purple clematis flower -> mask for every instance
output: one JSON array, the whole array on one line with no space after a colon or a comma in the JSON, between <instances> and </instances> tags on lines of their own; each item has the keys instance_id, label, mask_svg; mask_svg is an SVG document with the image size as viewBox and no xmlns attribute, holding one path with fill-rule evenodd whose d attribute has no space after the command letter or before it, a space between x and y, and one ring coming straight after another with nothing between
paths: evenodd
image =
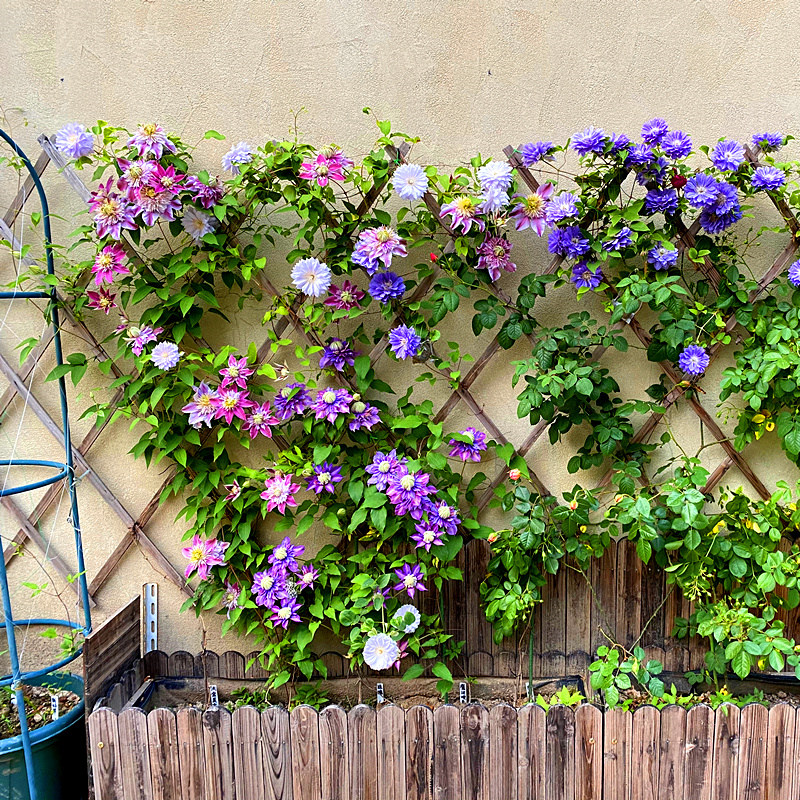
<instances>
[{"instance_id":1,"label":"purple clematis flower","mask_svg":"<svg viewBox=\"0 0 800 800\"><path fill-rule=\"evenodd\" d=\"M353 419L349 422L348 426L351 431L356 431L362 429L371 430L372 427L380 422L378 409L359 400L352 404L351 411L353 414Z\"/></svg>"},{"instance_id":2,"label":"purple clematis flower","mask_svg":"<svg viewBox=\"0 0 800 800\"><path fill-rule=\"evenodd\" d=\"M248 410L256 405L251 399L250 401L248 392L229 389L220 389L214 401L216 419L224 419L229 426L235 417L245 421Z\"/></svg>"},{"instance_id":3,"label":"purple clematis flower","mask_svg":"<svg viewBox=\"0 0 800 800\"><path fill-rule=\"evenodd\" d=\"M773 191L778 189L784 185L786 176L783 171L773 166L760 166L755 170L751 180L751 184L754 189L758 191Z\"/></svg>"},{"instance_id":4,"label":"purple clematis flower","mask_svg":"<svg viewBox=\"0 0 800 800\"><path fill-rule=\"evenodd\" d=\"M370 475L366 484L375 486L380 492L384 492L388 489L389 480L397 471L405 466L406 459L397 457L396 450L393 450L386 454L379 452L374 455L372 463L367 466L364 470Z\"/></svg>"},{"instance_id":5,"label":"purple clematis flower","mask_svg":"<svg viewBox=\"0 0 800 800\"><path fill-rule=\"evenodd\" d=\"M140 125L136 132L128 141L128 145L137 149L140 158L149 155L156 159L160 159L165 151L172 153L177 152L177 147L167 136L162 126L153 123L144 125Z\"/></svg>"},{"instance_id":6,"label":"purple clematis flower","mask_svg":"<svg viewBox=\"0 0 800 800\"><path fill-rule=\"evenodd\" d=\"M454 232L461 228L462 233L468 233L473 224L482 232L485 227L485 222L478 217L479 207L472 198L466 195L457 196L452 202L441 207L440 215L443 220L445 216L450 216L452 220L451 227Z\"/></svg>"},{"instance_id":7,"label":"purple clematis flower","mask_svg":"<svg viewBox=\"0 0 800 800\"><path fill-rule=\"evenodd\" d=\"M583 131L573 135L571 142L571 146L579 155L584 156L591 153L598 154L602 153L607 139L603 130L591 126Z\"/></svg>"},{"instance_id":8,"label":"purple clematis flower","mask_svg":"<svg viewBox=\"0 0 800 800\"><path fill-rule=\"evenodd\" d=\"M398 325L389 332L389 346L391 350L398 359L403 360L415 356L419 352L422 342L421 338L412 327L404 325Z\"/></svg>"},{"instance_id":9,"label":"purple clematis flower","mask_svg":"<svg viewBox=\"0 0 800 800\"><path fill-rule=\"evenodd\" d=\"M389 499L395 507L395 512L399 517L413 510L419 508L424 498L436 491L435 487L430 485L430 476L423 472L410 473L406 467L402 466L390 475L386 492Z\"/></svg>"},{"instance_id":10,"label":"purple clematis flower","mask_svg":"<svg viewBox=\"0 0 800 800\"><path fill-rule=\"evenodd\" d=\"M198 577L201 581L208 579L210 567L224 565L225 561L224 554L230 543L219 541L215 538L204 540L198 535L194 535L190 545L182 549L182 553L188 560L188 564L185 570L185 575L187 579L196 569Z\"/></svg>"},{"instance_id":11,"label":"purple clematis flower","mask_svg":"<svg viewBox=\"0 0 800 800\"><path fill-rule=\"evenodd\" d=\"M659 118L655 118L643 124L641 133L642 139L647 143L652 145L661 143L663 138L668 134L668 125L664 119Z\"/></svg>"},{"instance_id":12,"label":"purple clematis flower","mask_svg":"<svg viewBox=\"0 0 800 800\"><path fill-rule=\"evenodd\" d=\"M695 344L691 344L682 351L679 357L679 367L686 373L692 376L699 376L703 374L707 368L710 362L710 357L704 348Z\"/></svg>"},{"instance_id":13,"label":"purple clematis flower","mask_svg":"<svg viewBox=\"0 0 800 800\"><path fill-rule=\"evenodd\" d=\"M464 461L470 460L476 462L480 461L482 452L486 450L486 434L472 427L469 427L465 430L460 432L461 436L467 437L470 441L462 441L455 439L449 439L450 453L450 457L456 457Z\"/></svg>"},{"instance_id":14,"label":"purple clematis flower","mask_svg":"<svg viewBox=\"0 0 800 800\"><path fill-rule=\"evenodd\" d=\"M477 249L478 256L477 268L487 270L492 281L496 281L504 271L509 272L516 272L516 265L510 260L510 252L513 246L504 236L488 236Z\"/></svg>"},{"instance_id":15,"label":"purple clematis flower","mask_svg":"<svg viewBox=\"0 0 800 800\"><path fill-rule=\"evenodd\" d=\"M523 165L527 168L532 168L535 164L541 160L551 161L555 159L551 154L554 149L554 142L546 141L540 141L535 143L529 143L522 145L518 148Z\"/></svg>"},{"instance_id":16,"label":"purple clematis flower","mask_svg":"<svg viewBox=\"0 0 800 800\"><path fill-rule=\"evenodd\" d=\"M409 597L413 599L415 592L427 591L423 581L425 576L419 564L414 565L413 568L408 564L404 564L400 569L393 570L399 581L393 588L396 591L406 591Z\"/></svg>"},{"instance_id":17,"label":"purple clematis flower","mask_svg":"<svg viewBox=\"0 0 800 800\"><path fill-rule=\"evenodd\" d=\"M745 154L743 146L737 142L728 140L721 140L714 148L711 154L711 160L718 169L722 171L735 171L744 162Z\"/></svg>"},{"instance_id":18,"label":"purple clematis flower","mask_svg":"<svg viewBox=\"0 0 800 800\"><path fill-rule=\"evenodd\" d=\"M522 201L514 207L510 217L514 221L516 230L532 229L541 237L547 226L545 218L547 203L552 196L554 189L552 184L547 183L538 187L536 191L528 196L518 195L513 196Z\"/></svg>"},{"instance_id":19,"label":"purple clematis flower","mask_svg":"<svg viewBox=\"0 0 800 800\"><path fill-rule=\"evenodd\" d=\"M290 621L299 622L300 618L298 613L302 606L300 602L295 598L290 597L280 598L273 608L273 614L270 620L278 626L287 629Z\"/></svg>"},{"instance_id":20,"label":"purple clematis flower","mask_svg":"<svg viewBox=\"0 0 800 800\"><path fill-rule=\"evenodd\" d=\"M314 473L311 477L307 478L307 488L318 495L323 492L327 492L333 495L335 485L343 480L341 473L341 468L333 465L328 462L313 467Z\"/></svg>"},{"instance_id":21,"label":"purple clematis flower","mask_svg":"<svg viewBox=\"0 0 800 800\"><path fill-rule=\"evenodd\" d=\"M296 560L296 558L304 553L305 549L304 545L292 545L289 537L287 536L274 548L272 553L268 556L268 563L272 564L274 572L280 572L285 575L287 571L295 573L299 570L299 566Z\"/></svg>"},{"instance_id":22,"label":"purple clematis flower","mask_svg":"<svg viewBox=\"0 0 800 800\"><path fill-rule=\"evenodd\" d=\"M339 372L343 371L346 365L352 366L356 357L360 354L360 351L354 351L347 341L339 338L332 338L324 348L319 361L320 368L332 367Z\"/></svg>"},{"instance_id":23,"label":"purple clematis flower","mask_svg":"<svg viewBox=\"0 0 800 800\"><path fill-rule=\"evenodd\" d=\"M276 395L273 402L274 409L279 415L281 419L285 420L297 414L300 414L312 406L312 400L305 383L291 383L283 387Z\"/></svg>"},{"instance_id":24,"label":"purple clematis flower","mask_svg":"<svg viewBox=\"0 0 800 800\"><path fill-rule=\"evenodd\" d=\"M593 290L597 289L602 282L604 277L600 266L591 270L586 262L580 262L573 265L571 276L571 282L578 288L587 288Z\"/></svg>"},{"instance_id":25,"label":"purple clematis flower","mask_svg":"<svg viewBox=\"0 0 800 800\"><path fill-rule=\"evenodd\" d=\"M325 419L329 422L334 422L339 415L349 413L352 400L352 396L344 389L337 389L329 388L318 391L316 400L311 406L317 420Z\"/></svg>"},{"instance_id":26,"label":"purple clematis flower","mask_svg":"<svg viewBox=\"0 0 800 800\"><path fill-rule=\"evenodd\" d=\"M329 295L324 302L325 305L339 310L349 310L359 306L361 300L365 297L365 293L349 280L345 280L341 287L334 285L329 288Z\"/></svg>"},{"instance_id":27,"label":"purple clematis flower","mask_svg":"<svg viewBox=\"0 0 800 800\"><path fill-rule=\"evenodd\" d=\"M398 299L402 297L405 292L405 284L402 278L392 272L382 272L374 275L369 285L369 291L370 295L382 304L387 304L393 299Z\"/></svg>"}]
</instances>

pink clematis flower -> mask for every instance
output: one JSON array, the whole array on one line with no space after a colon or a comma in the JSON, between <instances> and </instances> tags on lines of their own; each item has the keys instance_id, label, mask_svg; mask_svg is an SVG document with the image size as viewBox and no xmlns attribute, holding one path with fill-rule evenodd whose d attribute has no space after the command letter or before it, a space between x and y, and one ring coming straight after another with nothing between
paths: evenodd
<instances>
[{"instance_id":1,"label":"pink clematis flower","mask_svg":"<svg viewBox=\"0 0 800 800\"><path fill-rule=\"evenodd\" d=\"M271 427L278 424L280 420L270 413L270 404L266 402L260 405L256 405L246 419L242 427L244 431L248 431L251 439L255 439L260 433L268 438L272 437Z\"/></svg>"},{"instance_id":2,"label":"pink clematis flower","mask_svg":"<svg viewBox=\"0 0 800 800\"><path fill-rule=\"evenodd\" d=\"M161 126L154 123L150 123L145 125L141 125L136 132L128 141L128 145L137 149L140 157L150 154L157 159L161 158L164 151L175 153L177 149L176 145L168 138L164 130Z\"/></svg>"},{"instance_id":3,"label":"pink clematis flower","mask_svg":"<svg viewBox=\"0 0 800 800\"><path fill-rule=\"evenodd\" d=\"M226 542L221 542L216 539L203 540L199 535L194 535L191 545L182 549L182 553L189 561L184 574L187 579L196 569L199 580L206 580L209 575L209 571L212 566L222 566L225 562L224 554L230 543Z\"/></svg>"},{"instance_id":4,"label":"pink clematis flower","mask_svg":"<svg viewBox=\"0 0 800 800\"><path fill-rule=\"evenodd\" d=\"M87 291L88 301L88 307L95 309L102 310L105 314L109 313L111 309L117 307L115 301L116 295L110 293L104 286L97 291Z\"/></svg>"},{"instance_id":5,"label":"pink clematis flower","mask_svg":"<svg viewBox=\"0 0 800 800\"><path fill-rule=\"evenodd\" d=\"M547 226L545 220L545 208L554 191L553 184L547 183L542 185L532 194L527 196L514 195L522 201L512 210L511 218L515 223L516 230L532 229L541 237Z\"/></svg>"},{"instance_id":6,"label":"pink clematis flower","mask_svg":"<svg viewBox=\"0 0 800 800\"><path fill-rule=\"evenodd\" d=\"M227 501L233 501L239 498L240 494L241 496L242 488L235 478L231 484L225 484L224 487L228 492L224 499Z\"/></svg>"},{"instance_id":7,"label":"pink clematis flower","mask_svg":"<svg viewBox=\"0 0 800 800\"><path fill-rule=\"evenodd\" d=\"M340 159L329 158L325 154L321 153L312 161L308 162L302 162L299 177L307 180L314 181L321 187L327 186L329 180L344 181L343 165Z\"/></svg>"},{"instance_id":8,"label":"pink clematis flower","mask_svg":"<svg viewBox=\"0 0 800 800\"><path fill-rule=\"evenodd\" d=\"M145 182L157 192L167 192L173 194L177 194L183 187L183 182L187 175L177 173L172 165L165 167L158 163L147 175Z\"/></svg>"},{"instance_id":9,"label":"pink clematis flower","mask_svg":"<svg viewBox=\"0 0 800 800\"><path fill-rule=\"evenodd\" d=\"M117 244L113 244L103 248L97 255L91 270L95 278L95 284L99 286L104 283L112 284L115 276L116 275L125 275L130 274L130 269L124 264L126 256L125 252L121 246Z\"/></svg>"},{"instance_id":10,"label":"pink clematis flower","mask_svg":"<svg viewBox=\"0 0 800 800\"><path fill-rule=\"evenodd\" d=\"M482 232L485 228L485 222L477 216L480 212L479 204L476 204L472 198L466 195L460 195L454 199L451 203L446 204L441 207L440 216L443 220L448 215L452 217L451 227L454 232L460 228L464 234L468 233L473 224Z\"/></svg>"},{"instance_id":11,"label":"pink clematis flower","mask_svg":"<svg viewBox=\"0 0 800 800\"><path fill-rule=\"evenodd\" d=\"M225 419L227 424L231 424L235 416L245 421L247 410L256 404L248 398L248 392L229 389L220 389L217 396L213 401L216 411L215 415L217 419Z\"/></svg>"},{"instance_id":12,"label":"pink clematis flower","mask_svg":"<svg viewBox=\"0 0 800 800\"><path fill-rule=\"evenodd\" d=\"M228 365L219 371L222 378L221 390L234 385L243 390L247 388L247 378L253 374L253 370L247 368L247 359L243 358L239 360L231 353L228 361Z\"/></svg>"},{"instance_id":13,"label":"pink clematis flower","mask_svg":"<svg viewBox=\"0 0 800 800\"><path fill-rule=\"evenodd\" d=\"M293 475L285 475L277 471L274 476L265 482L265 490L261 493L260 497L267 501L267 511L270 512L277 508L281 514L285 514L287 505L291 507L296 507L297 503L293 496L302 488L299 484L292 483Z\"/></svg>"}]
</instances>

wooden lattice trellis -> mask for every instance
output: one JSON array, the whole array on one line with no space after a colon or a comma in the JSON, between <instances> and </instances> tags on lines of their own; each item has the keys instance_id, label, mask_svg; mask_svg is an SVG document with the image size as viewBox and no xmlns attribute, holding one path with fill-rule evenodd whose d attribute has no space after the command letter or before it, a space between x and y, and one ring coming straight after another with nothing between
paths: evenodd
<instances>
[{"instance_id":1,"label":"wooden lattice trellis","mask_svg":"<svg viewBox=\"0 0 800 800\"><path fill-rule=\"evenodd\" d=\"M562 652L548 650L548 625L558 627L560 615L569 629L569 616L580 615L581 607L598 627L605 625L604 613L591 612L591 607L617 593L616 604L640 602L636 620L649 620L648 608L666 619L688 609L680 597L667 597L666 609L657 605L660 599L632 598L632 588L655 576L652 569L637 562L634 549L620 544L619 554L594 567L590 578L595 589L593 597L576 589L584 576L560 574L548 584L548 601L555 609L555 623L539 608L534 622L542 670L551 674L584 667L583 663L570 663L569 632ZM90 465L87 455L111 419L109 414L101 424L93 426L73 452L80 470L126 527L126 534L92 579L89 588L91 601L135 542L158 570L187 595L192 595L180 573L145 531L160 503L161 493L174 477L176 466L171 467L160 488L136 517L127 509ZM450 630L468 641L465 671L472 674L515 673L511 663L517 654L493 645L489 626L477 612L465 620L462 612L464 597L457 603L454 593L464 591L469 608L478 608L478 586L488 558L488 544L475 540L461 557L467 578L463 588L449 587ZM703 491L712 491L731 467L736 466L761 498L769 498L769 491L742 454L738 452L692 390L700 381L687 382L669 361L658 364L675 386L661 403L666 411L683 397L726 455L712 472ZM462 401L479 425L504 446L510 441L470 390L487 366L503 351L496 334L436 413L435 420L443 423ZM10 384L0 398L0 414L5 413L16 395L26 398L29 406L54 437L61 439L60 428L25 385L52 338L51 332L45 334L17 372L0 354L0 370ZM2 498L3 505L18 519L21 528L3 553L7 564L13 558L19 546L29 540L44 552L47 544L35 526L58 496L58 488L51 485L30 515L26 515L11 498ZM793 237L750 294L751 303L786 269L797 251L800 225L785 202L772 200ZM87 201L90 191L45 135L39 138L43 151L35 166L40 175L52 161L81 200ZM34 186L30 179L23 184L0 225L0 232L16 247L13 226ZM314 333L306 330L299 316L300 298L274 324L280 337L291 324L296 334L312 345L322 345ZM85 325L70 314L67 305L68 320L97 360L110 360L116 378L121 375L107 352ZM521 179L534 192L540 185L522 163L513 146L503 151ZM535 425L513 452L524 459L549 425L544 420ZM681 250L693 246L700 227L697 221L688 227L678 218L676 246ZM421 280L410 297L411 302L421 301L432 289L441 270L434 263L430 274ZM646 349L651 338L634 314L616 325L619 330L627 327ZM445 251L452 250L453 231L442 218L437 200L429 192L423 200L450 240ZM652 413L636 433L633 442L646 442L656 429L663 414ZM374 184L356 211L359 220L369 212L387 183ZM478 502L480 510L485 509L507 472L501 467ZM574 652L585 655L603 640L588 632L588 621L578 637L584 645ZM698 265L712 288L717 289L721 278L713 264L707 261ZM275 299L281 295L263 271L254 278L261 290ZM371 365L377 365L389 343L385 335L369 352ZM403 163L409 148L386 148L393 164ZM264 363L273 356L269 337L258 349L258 363ZM48 559L65 579L70 572L66 564L51 552ZM542 494L550 492L530 464L531 479ZM543 272L556 273L564 259L554 256ZM141 261L133 245L123 237L122 244L133 261ZM496 288L497 298L509 308L514 304L509 296ZM726 320L725 331L732 334L737 324L734 314ZM758 151L747 148L747 160L758 165ZM629 615L616 613L617 633ZM717 359L722 347L719 343L710 349L711 360ZM591 354L592 361L601 358L605 348L599 347ZM639 634L633 621L627 631L629 638ZM609 469L598 486L608 485L612 474ZM118 403L123 392L119 389L110 403ZM504 657L505 665L498 669L496 655ZM574 609L567 615L568 595ZM675 666L681 668L686 659L677 659ZM625 578L619 576L619 567L624 566ZM338 378L353 388L346 377ZM285 445L278 435L275 443Z\"/></svg>"}]
</instances>

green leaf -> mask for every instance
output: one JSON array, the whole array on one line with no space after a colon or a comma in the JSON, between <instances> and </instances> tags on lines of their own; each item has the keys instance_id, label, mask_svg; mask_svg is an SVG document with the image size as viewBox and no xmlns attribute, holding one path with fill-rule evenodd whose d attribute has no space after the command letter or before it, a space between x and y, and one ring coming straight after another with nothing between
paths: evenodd
<instances>
[{"instance_id":1,"label":"green leaf","mask_svg":"<svg viewBox=\"0 0 800 800\"><path fill-rule=\"evenodd\" d=\"M731 666L735 674L741 679L746 678L751 669L751 656L743 649L735 655L731 661Z\"/></svg>"},{"instance_id":2,"label":"green leaf","mask_svg":"<svg viewBox=\"0 0 800 800\"><path fill-rule=\"evenodd\" d=\"M402 678L404 680L410 680L418 678L422 676L424 672L424 665L417 663L412 665L403 673Z\"/></svg>"}]
</instances>

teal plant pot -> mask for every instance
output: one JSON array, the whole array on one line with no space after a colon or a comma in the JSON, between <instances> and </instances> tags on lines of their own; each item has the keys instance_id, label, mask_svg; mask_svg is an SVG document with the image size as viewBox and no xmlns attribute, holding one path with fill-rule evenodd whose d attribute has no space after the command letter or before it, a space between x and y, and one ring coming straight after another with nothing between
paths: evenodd
<instances>
[{"instance_id":1,"label":"teal plant pot","mask_svg":"<svg viewBox=\"0 0 800 800\"><path fill-rule=\"evenodd\" d=\"M87 795L86 746L84 703L82 698L80 703L66 714L34 731L30 735L34 760L35 784L39 800L85 800ZM4 800L30 800L27 776L21 735L0 740L0 797ZM83 681L81 677L65 673L54 673L27 681L31 685L49 685L74 692L83 698Z\"/></svg>"}]
</instances>

